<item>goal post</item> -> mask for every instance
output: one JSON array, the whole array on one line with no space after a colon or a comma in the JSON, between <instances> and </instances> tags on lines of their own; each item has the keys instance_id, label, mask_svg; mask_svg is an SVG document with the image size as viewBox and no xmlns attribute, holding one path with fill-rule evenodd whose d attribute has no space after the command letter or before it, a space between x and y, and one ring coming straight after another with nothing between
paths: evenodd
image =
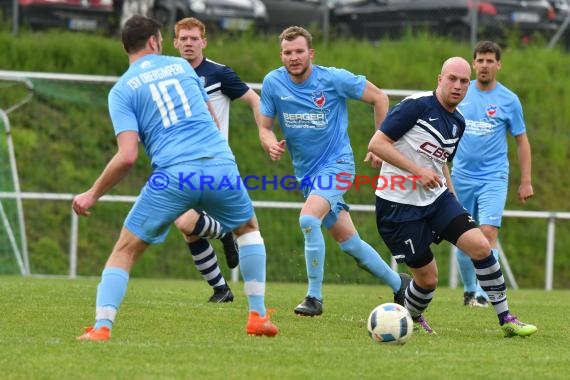
<instances>
[{"instance_id":1,"label":"goal post","mask_svg":"<svg viewBox=\"0 0 570 380\"><path fill-rule=\"evenodd\" d=\"M21 198L17 197L13 199L0 199L0 264L0 273L8 274L18 272L23 275L29 275L30 273L23 207ZM14 149L8 116L4 110L0 109L0 131L4 136L0 140L0 191L5 192L21 193Z\"/></svg>"}]
</instances>

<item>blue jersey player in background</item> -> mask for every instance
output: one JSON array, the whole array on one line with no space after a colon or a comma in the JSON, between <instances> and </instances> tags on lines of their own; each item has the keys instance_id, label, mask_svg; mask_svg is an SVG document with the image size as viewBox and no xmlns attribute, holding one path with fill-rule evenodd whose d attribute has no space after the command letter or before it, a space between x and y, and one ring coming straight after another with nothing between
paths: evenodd
<instances>
[{"instance_id":1,"label":"blue jersey player in background","mask_svg":"<svg viewBox=\"0 0 570 380\"><path fill-rule=\"evenodd\" d=\"M251 108L256 122L259 117L259 97L256 92L248 87L231 68L208 59L204 57L203 50L207 45L205 25L198 19L190 17L179 20L174 27L174 46L183 58L187 60L197 73L208 95L212 110L224 137L228 140L230 106L231 100L238 99L247 104ZM213 248L206 238L218 238L222 241L229 269L235 268L239 262L232 233L220 234L220 223L202 210L190 210L178 219L175 223L179 230L194 230L191 235L183 234L192 255L195 266L214 291L208 302L220 303L233 301L234 296L221 271Z\"/></svg>"},{"instance_id":2,"label":"blue jersey player in background","mask_svg":"<svg viewBox=\"0 0 570 380\"><path fill-rule=\"evenodd\" d=\"M496 311L501 326L505 336L529 336L538 330L535 326L523 323L510 313L507 301L506 288L500 265L491 252L489 242L454 195L447 162L452 160L465 128L465 120L456 108L465 96L469 85L471 71L469 63L464 58L454 57L445 61L438 77L438 86L434 92L420 93L406 98L391 110L369 144L369 150L384 161L380 174L387 177L398 176L408 178L401 187L377 189L376 194L376 214L378 231L398 263L406 263L414 277L405 292L405 304L418 328L427 333L435 333L423 315L432 300L438 281L437 265L429 244L445 239L465 252L472 260L476 274Z\"/></svg>"},{"instance_id":3,"label":"blue jersey player in background","mask_svg":"<svg viewBox=\"0 0 570 380\"><path fill-rule=\"evenodd\" d=\"M73 198L72 207L78 215L88 216L98 199L111 189L126 176L137 158L139 139L151 161L153 171L129 213L116 243L107 261L97 289L95 325L86 329L85 333L76 339L88 341L105 341L110 338L114 320L126 292L131 268L149 245L163 242L173 222L188 209L198 207L205 210L220 222L224 232L234 231L240 251L240 266L249 307L249 314L245 332L252 335L276 336L278 328L270 322L264 303L265 285L266 251L250 199L246 191L236 185L239 175L233 154L213 120L206 103L207 96L196 74L187 61L181 58L162 56L162 37L159 24L154 20L141 16L133 16L125 23L121 37L131 65L109 92L109 110L119 149L89 190ZM203 186L201 178L214 179L210 186ZM182 231L188 235L193 231Z\"/></svg>"},{"instance_id":4,"label":"blue jersey player in background","mask_svg":"<svg viewBox=\"0 0 570 380\"><path fill-rule=\"evenodd\" d=\"M339 174L354 176L355 171L353 154L347 131L348 123L347 99L360 100L374 107L374 122L377 127L384 118L388 108L388 97L364 77L355 75L345 70L320 66L312 64L313 54L311 33L300 27L294 26L286 29L280 34L282 67L272 71L264 79L261 92L261 122L259 130L262 145L272 160L279 160L287 147L291 153L295 175L302 184L308 178L314 185L302 187L306 200L300 214L299 223L305 239L305 257L308 280L308 289L305 299L293 310L296 314L304 316L321 315L323 302L322 285L324 274L325 244L321 226L325 226L344 252L353 257L359 265L389 285L395 294L395 299L403 304L403 294L410 276L394 272L371 246L360 238L348 212L343 196L348 188L338 182ZM272 128L275 117L279 122L285 140L278 141ZM367 159L380 162L369 155Z\"/></svg>"},{"instance_id":5,"label":"blue jersey player in background","mask_svg":"<svg viewBox=\"0 0 570 380\"><path fill-rule=\"evenodd\" d=\"M466 119L466 130L457 150L453 164L451 176L458 199L473 216L490 244L496 259L498 260L498 234L507 197L509 170L507 135L513 135L516 142L520 173L520 184L518 190L518 198L523 204L534 195L531 180L531 149L526 132L522 107L517 95L496 80L496 75L501 67L501 48L493 41L481 41L474 47L472 66L476 74L476 79L472 80L466 98L457 106ZM477 282L473 265L467 256L460 249L456 253L459 270L464 286L464 306L488 307L488 297Z\"/></svg>"}]
</instances>

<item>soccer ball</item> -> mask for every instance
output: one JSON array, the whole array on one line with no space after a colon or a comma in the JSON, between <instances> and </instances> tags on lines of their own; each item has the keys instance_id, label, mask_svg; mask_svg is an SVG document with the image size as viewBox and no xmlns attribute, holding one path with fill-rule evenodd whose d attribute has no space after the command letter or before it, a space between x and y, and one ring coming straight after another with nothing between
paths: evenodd
<instances>
[{"instance_id":1,"label":"soccer ball","mask_svg":"<svg viewBox=\"0 0 570 380\"><path fill-rule=\"evenodd\" d=\"M367 323L367 328L370 336L373 341L382 344L391 344L402 345L406 343L412 335L413 329L413 324L411 316L407 309L400 305L395 303L384 303L374 308L369 315Z\"/></svg>"}]
</instances>

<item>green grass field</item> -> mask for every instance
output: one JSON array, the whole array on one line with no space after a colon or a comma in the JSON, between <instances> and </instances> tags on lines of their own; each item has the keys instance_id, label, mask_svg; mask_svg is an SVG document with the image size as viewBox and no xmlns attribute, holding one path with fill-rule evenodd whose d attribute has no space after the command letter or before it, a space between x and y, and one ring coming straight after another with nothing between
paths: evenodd
<instances>
[{"instance_id":1,"label":"green grass field","mask_svg":"<svg viewBox=\"0 0 570 380\"><path fill-rule=\"evenodd\" d=\"M511 310L523 320L537 324L539 332L530 338L503 338L492 309L471 309L462 306L462 290L440 288L426 314L438 336L414 335L405 346L384 346L373 344L366 333L366 319L370 310L378 304L393 300L388 286L350 285L324 285L325 309L323 317L305 318L295 316L291 310L305 294L305 283L268 283L266 299L268 306L277 309L271 318L280 328L280 334L274 338L249 337L244 332L247 308L241 283L232 285L237 300L230 304L217 305L206 303L211 292L206 283L197 281L132 279L113 331L113 338L107 343L77 342L74 337L93 322L97 278L75 279L29 278L0 276L0 379L350 379L568 379L570 367L569 325L565 320L570 302L570 291L525 290L509 292Z\"/></svg>"}]
</instances>

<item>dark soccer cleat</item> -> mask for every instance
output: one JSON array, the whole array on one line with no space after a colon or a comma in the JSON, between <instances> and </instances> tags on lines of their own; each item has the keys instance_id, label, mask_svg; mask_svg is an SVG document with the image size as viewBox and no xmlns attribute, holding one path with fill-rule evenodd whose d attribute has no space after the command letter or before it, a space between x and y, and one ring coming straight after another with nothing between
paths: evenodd
<instances>
[{"instance_id":1,"label":"dark soccer cleat","mask_svg":"<svg viewBox=\"0 0 570 380\"><path fill-rule=\"evenodd\" d=\"M322 300L319 300L314 297L308 296L294 309L294 313L301 316L308 316L312 317L321 315L323 311L323 304Z\"/></svg>"},{"instance_id":2,"label":"dark soccer cleat","mask_svg":"<svg viewBox=\"0 0 570 380\"><path fill-rule=\"evenodd\" d=\"M234 296L230 288L226 285L221 287L214 288L214 293L210 298L208 302L217 303L222 303L233 302Z\"/></svg>"},{"instance_id":3,"label":"dark soccer cleat","mask_svg":"<svg viewBox=\"0 0 570 380\"><path fill-rule=\"evenodd\" d=\"M475 300L475 292L464 292L464 306L472 306L472 302Z\"/></svg>"},{"instance_id":4,"label":"dark soccer cleat","mask_svg":"<svg viewBox=\"0 0 570 380\"><path fill-rule=\"evenodd\" d=\"M232 233L227 233L220 239L223 244L223 247L226 258L227 263L229 268L232 269L238 266L239 262L239 250L236 242L234 238Z\"/></svg>"},{"instance_id":5,"label":"dark soccer cleat","mask_svg":"<svg viewBox=\"0 0 570 380\"><path fill-rule=\"evenodd\" d=\"M485 308L489 306L488 301L483 295L475 296L476 292L464 292L464 306L477 307Z\"/></svg>"},{"instance_id":6,"label":"dark soccer cleat","mask_svg":"<svg viewBox=\"0 0 570 380\"><path fill-rule=\"evenodd\" d=\"M401 281L401 285L397 292L395 293L394 294L394 303L396 303L400 305L405 307L405 293L407 288L412 280L411 276L405 273L399 273L399 274Z\"/></svg>"},{"instance_id":7,"label":"dark soccer cleat","mask_svg":"<svg viewBox=\"0 0 570 380\"><path fill-rule=\"evenodd\" d=\"M471 306L485 308L489 306L489 302L488 301L485 297L480 295L474 298L471 303Z\"/></svg>"}]
</instances>

